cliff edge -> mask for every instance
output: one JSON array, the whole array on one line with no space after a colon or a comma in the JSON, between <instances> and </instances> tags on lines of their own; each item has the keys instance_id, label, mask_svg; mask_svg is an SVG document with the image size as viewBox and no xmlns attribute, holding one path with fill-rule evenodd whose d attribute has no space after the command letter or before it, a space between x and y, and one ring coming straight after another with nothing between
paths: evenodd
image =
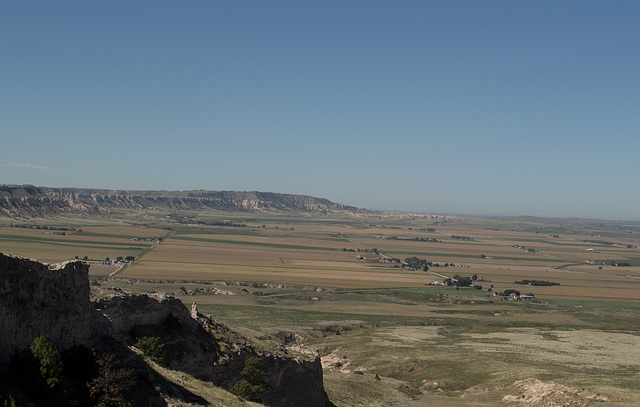
<instances>
[{"instance_id":1,"label":"cliff edge","mask_svg":"<svg viewBox=\"0 0 640 407\"><path fill-rule=\"evenodd\" d=\"M6 361L9 355L16 350L24 349L40 334L45 333L53 344L60 349L67 349L76 344L93 345L100 330L100 322L89 299L88 265L77 261L64 263L57 266L48 266L33 260L9 256L0 253L0 360Z\"/></svg>"},{"instance_id":2,"label":"cliff edge","mask_svg":"<svg viewBox=\"0 0 640 407\"><path fill-rule=\"evenodd\" d=\"M308 406L327 407L332 406L324 390L322 368L319 356L312 351L292 357L257 351L250 342L227 327L198 312L196 306L190 311L177 298L161 295L131 295L120 292L112 293L109 298L91 301L87 265L79 260L51 266L27 259L0 254L0 365L6 364L13 353L26 348L41 334L45 334L61 353L75 346L111 348L118 342L125 349L132 349L140 338L158 338L164 348L163 367L187 373L198 379L226 389L242 378L241 372L248 357L260 358L264 366L270 390L261 396L265 405L281 407Z\"/></svg>"}]
</instances>

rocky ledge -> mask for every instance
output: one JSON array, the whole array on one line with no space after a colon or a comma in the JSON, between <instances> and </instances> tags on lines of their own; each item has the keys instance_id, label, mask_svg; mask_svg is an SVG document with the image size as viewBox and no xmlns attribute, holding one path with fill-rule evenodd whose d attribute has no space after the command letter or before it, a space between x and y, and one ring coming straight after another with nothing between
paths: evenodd
<instances>
[{"instance_id":1,"label":"rocky ledge","mask_svg":"<svg viewBox=\"0 0 640 407\"><path fill-rule=\"evenodd\" d=\"M194 305L190 311L179 299L162 295L130 295L122 292L112 294L107 298L91 302L88 275L88 264L77 261L51 266L27 259L0 254L0 358L0 364L6 364L11 354L27 347L35 338L44 333L60 352L77 345L92 347L115 342L130 347L141 337L159 338L164 348L163 365L171 369L181 371L219 387L228 389L241 378L241 372L248 357L259 358L263 363L270 390L261 396L267 406L302 406L319 407L332 406L324 390L322 368L319 356L314 351L298 352L296 357L257 351L248 340L209 316L199 313Z\"/></svg>"}]
</instances>

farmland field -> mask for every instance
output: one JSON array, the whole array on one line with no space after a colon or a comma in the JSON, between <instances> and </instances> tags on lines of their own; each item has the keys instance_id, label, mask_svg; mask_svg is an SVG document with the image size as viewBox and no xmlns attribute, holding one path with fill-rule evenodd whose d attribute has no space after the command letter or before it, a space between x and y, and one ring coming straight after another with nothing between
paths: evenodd
<instances>
[{"instance_id":1,"label":"farmland field","mask_svg":"<svg viewBox=\"0 0 640 407\"><path fill-rule=\"evenodd\" d=\"M92 227L67 231L9 227L0 227L0 252L34 258L47 262L59 262L73 259L76 255L80 258L86 257L91 261L100 261L109 257L114 259L120 256L136 256L152 246L150 242L129 240L141 234L159 232L153 229L109 226L110 227ZM162 236L167 232L162 230Z\"/></svg>"},{"instance_id":2,"label":"farmland field","mask_svg":"<svg viewBox=\"0 0 640 407\"><path fill-rule=\"evenodd\" d=\"M348 219L333 223L318 222L313 219L291 221L285 218L279 224L272 220L267 227L247 227L240 230L218 227L179 230L152 250L133 266L122 272L121 277L134 278L189 280L225 280L304 284L341 288L421 287L428 283L456 275L469 276L478 275L483 280L477 284L498 291L516 288L513 281L528 280L552 281L561 285L548 287L526 287L527 292L552 298L640 300L637 293L640 288L640 253L633 238L617 239L615 245L604 243L582 230L565 235L545 235L535 231L490 230L477 224L465 225L464 220L456 219L437 226L428 224L440 222L423 219L413 220L415 226L407 226L404 219L378 224L368 224ZM389 258L404 259L411 256L423 257L436 264L427 272L405 271L398 263L381 262ZM602 263L613 260L627 262L631 266L619 267ZM436 241L421 241L416 239L432 239Z\"/></svg>"},{"instance_id":3,"label":"farmland field","mask_svg":"<svg viewBox=\"0 0 640 407\"><path fill-rule=\"evenodd\" d=\"M285 216L210 212L205 219L229 221L235 227L171 221L160 217L144 224L126 218L93 224L57 221L55 229L17 227L0 226L0 251L55 262L86 256L90 262L129 256L136 257L112 277L105 277L114 270L96 265L91 277L95 288L121 287L134 292L167 292L180 298L189 306L195 301L200 309L268 349L304 344L318 350L324 363L326 389L336 406L446 406L545 405L600 405L633 406L640 400L640 256L639 229L618 223L484 219L398 214L359 216ZM473 277L473 287L429 285L456 277ZM432 262L428 271L409 269L402 261L413 256ZM501 294L508 289L533 296L520 301ZM524 279L553 283L547 286L516 284Z\"/></svg>"}]
</instances>

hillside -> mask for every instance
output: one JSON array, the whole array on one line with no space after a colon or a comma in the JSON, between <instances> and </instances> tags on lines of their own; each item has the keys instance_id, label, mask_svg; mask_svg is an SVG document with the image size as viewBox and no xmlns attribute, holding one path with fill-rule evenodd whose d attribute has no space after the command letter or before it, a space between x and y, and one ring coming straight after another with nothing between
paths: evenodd
<instances>
[{"instance_id":1,"label":"hillside","mask_svg":"<svg viewBox=\"0 0 640 407\"><path fill-rule=\"evenodd\" d=\"M304 405L311 407L333 407L324 390L321 360L315 351L305 348L284 348L271 352L256 349L249 340L208 316L198 312L194 302L191 313L179 299L163 295L133 295L123 290L102 292L102 298L90 300L89 264L75 261L52 265L0 253L0 387L0 406L10 394L18 400L18 405L55 406L109 406L114 405L157 406L182 405L182 401L207 406L206 398L184 387L184 378L194 384L188 376L199 380L198 390L210 395L214 386L229 390L244 378L243 371L249 359L257 360L258 372L267 385L241 394L249 395L268 406L289 407ZM141 353L163 367L153 365L142 359ZM82 370L90 365L97 365L95 371ZM181 378L174 384L168 374ZM230 405L225 402L213 405ZM119 374L122 380L114 380Z\"/></svg>"},{"instance_id":2,"label":"hillside","mask_svg":"<svg viewBox=\"0 0 640 407\"><path fill-rule=\"evenodd\" d=\"M365 210L332 202L328 200L309 196L263 192L205 191L134 191L95 189L39 187L28 185L0 185L0 216L14 217L19 216L37 216L63 214L104 214L122 210L206 210L284 212L282 211L295 211L313 213L357 213Z\"/></svg>"}]
</instances>

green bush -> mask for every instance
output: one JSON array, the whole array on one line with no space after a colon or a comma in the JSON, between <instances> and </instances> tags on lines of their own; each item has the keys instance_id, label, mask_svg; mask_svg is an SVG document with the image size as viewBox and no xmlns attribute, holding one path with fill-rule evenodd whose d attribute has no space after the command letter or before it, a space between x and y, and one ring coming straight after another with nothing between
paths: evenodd
<instances>
[{"instance_id":1,"label":"green bush","mask_svg":"<svg viewBox=\"0 0 640 407\"><path fill-rule=\"evenodd\" d=\"M39 363L42 376L45 380L48 387L53 390L61 390L65 383L64 368L60 355L57 350L44 334L42 334L34 340L29 349Z\"/></svg>"},{"instance_id":2,"label":"green bush","mask_svg":"<svg viewBox=\"0 0 640 407\"><path fill-rule=\"evenodd\" d=\"M161 340L157 337L139 337L134 346L145 354L148 358L157 363L164 363L164 344L159 341Z\"/></svg>"},{"instance_id":3,"label":"green bush","mask_svg":"<svg viewBox=\"0 0 640 407\"><path fill-rule=\"evenodd\" d=\"M0 407L14 407L19 404L24 405L62 407L68 407L72 399L79 406L124 407L133 407L133 404L124 398L135 385L135 376L132 369L121 368L114 355L106 355L99 359L94 351L81 345L77 345L60 354L44 334L34 340L29 347L12 355L9 366L10 381L15 385L18 402L11 396L0 397ZM162 345L156 344L149 349L162 349Z\"/></svg>"},{"instance_id":4,"label":"green bush","mask_svg":"<svg viewBox=\"0 0 640 407\"><path fill-rule=\"evenodd\" d=\"M57 350L44 334L36 338L28 348L14 354L11 358L9 367L14 381L28 397L38 405L58 406L66 403L69 382L64 373L64 367L60 355Z\"/></svg>"},{"instance_id":5,"label":"green bush","mask_svg":"<svg viewBox=\"0 0 640 407\"><path fill-rule=\"evenodd\" d=\"M11 395L7 395L9 396L4 397L2 401L2 407L16 407L17 405L15 400Z\"/></svg>"},{"instance_id":6,"label":"green bush","mask_svg":"<svg viewBox=\"0 0 640 407\"><path fill-rule=\"evenodd\" d=\"M234 384L229 391L241 399L256 402L262 402L261 395L267 392L271 389L270 385L263 378L266 374L264 369L264 365L262 361L259 357L251 356L245 362L245 366L241 372L242 379L241 379Z\"/></svg>"}]
</instances>

